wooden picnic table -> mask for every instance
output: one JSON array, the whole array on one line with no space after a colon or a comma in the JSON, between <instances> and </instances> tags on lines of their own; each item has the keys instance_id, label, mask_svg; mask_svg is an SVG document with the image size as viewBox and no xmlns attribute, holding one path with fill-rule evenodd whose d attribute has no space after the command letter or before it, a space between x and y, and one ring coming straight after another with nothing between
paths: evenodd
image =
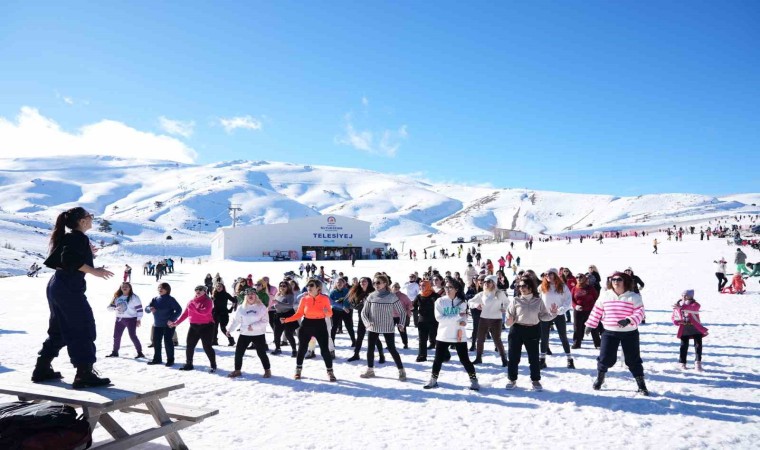
<instances>
[{"instance_id":1,"label":"wooden picnic table","mask_svg":"<svg viewBox=\"0 0 760 450\"><path fill-rule=\"evenodd\" d=\"M217 410L166 402L161 402L171 391L183 388L184 383L170 383L152 379L149 383L137 384L132 380L112 380L112 386L75 390L67 383L60 381L37 383L11 376L0 376L0 393L17 396L19 400L32 401L53 401L70 405L82 409L93 431L98 423L115 439L91 447L106 450L116 450L127 449L163 436L167 439L172 449L188 449L177 431L200 422L206 418L218 414ZM111 413L116 411L150 414L158 425L129 435Z\"/></svg>"}]
</instances>

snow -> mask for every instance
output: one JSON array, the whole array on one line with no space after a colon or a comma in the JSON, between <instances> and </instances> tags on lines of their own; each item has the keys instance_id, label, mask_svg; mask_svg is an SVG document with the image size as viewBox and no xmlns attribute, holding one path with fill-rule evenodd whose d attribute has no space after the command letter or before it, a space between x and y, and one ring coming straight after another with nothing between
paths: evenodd
<instances>
[{"instance_id":1,"label":"snow","mask_svg":"<svg viewBox=\"0 0 760 450\"><path fill-rule=\"evenodd\" d=\"M621 445L630 448L755 448L760 437L760 353L756 345L760 336L760 287L756 278L748 280L748 295L718 295L712 260L724 257L731 262L735 247L722 240L699 241L699 235L686 235L683 242L667 241L663 233L644 238L605 239L604 245L593 241L536 243L530 252L518 241L511 253L522 258L522 267L541 272L550 267L566 266L578 272L595 263L604 274L631 266L647 285L641 292L647 311L647 323L641 327L641 353L651 397L636 396L636 384L620 363L610 370L603 390L591 390L597 353L587 338L582 349L573 351L577 370L566 369L556 333L551 334L554 356L547 357L549 368L542 372L543 393L530 391L526 354L522 358L517 390L505 391L506 373L488 341L483 365L476 366L482 391L467 391L467 376L455 358L443 367L437 390L421 389L430 375L432 360L416 364L417 329L410 327L410 349L400 351L410 381L399 382L394 364L376 365L377 378L366 380L359 377L366 364L366 338L360 362L344 362L351 353L347 334L337 335L336 383L328 383L321 358L305 361L303 381L292 380L295 363L288 353L271 357L273 379L261 379L262 366L251 350L243 361L244 378L230 381L226 376L233 368L233 348L216 346L219 373L205 374L208 362L200 347L195 354L196 371L188 373L133 360L134 350L125 332L119 359L103 358L110 350L114 317L106 308L122 274L110 280L88 279L88 296L98 323L98 369L106 375L150 383L155 380L185 383L186 388L170 393L170 401L220 409L220 414L180 432L189 448L497 448L506 445L517 448L602 448ZM48 313L44 294L49 271L34 279L23 276L0 279L5 301L0 303L0 342L2 349L0 384L4 377L29 377L47 326ZM275 281L286 271L297 269L298 262L210 262L177 258L177 272L166 277L183 307L206 274L219 272L227 282L250 273L257 277L268 275ZM685 288L695 289L710 334L704 341L704 373L693 370L693 347L689 354L689 370L676 369L679 342L670 319L672 304ZM404 281L409 272L433 266L440 270L464 271L464 259L422 260L422 246L431 245L427 236L403 237L405 249L417 249L419 261L358 261L354 269L349 262L322 261L328 273L333 268L350 276L370 276L381 269L398 281ZM132 284L145 303L155 294L155 280L140 271L144 259L110 246L96 260L118 273L126 262L134 268ZM149 416L116 413L129 432L150 421ZM496 259L508 251L508 244L487 244L481 248L485 258ZM70 383L75 373L64 354L53 363ZM452 248L450 236L467 234L457 230L451 235L434 235L438 242ZM151 316L138 331L142 343L147 343ZM137 448L168 448L166 440L160 439ZM110 439L101 427L94 432L97 443ZM747 247L748 261L760 261L760 253ZM651 241L656 237L661 243L658 256L651 253ZM1 228L0 233L27 236L19 229ZM179 326L180 342L184 342L188 324ZM177 362L184 363L184 346L177 350ZM155 248L141 248L140 252L155 252ZM0 401L13 401L12 397L0 396ZM4 215L0 224L10 223Z\"/></svg>"}]
</instances>

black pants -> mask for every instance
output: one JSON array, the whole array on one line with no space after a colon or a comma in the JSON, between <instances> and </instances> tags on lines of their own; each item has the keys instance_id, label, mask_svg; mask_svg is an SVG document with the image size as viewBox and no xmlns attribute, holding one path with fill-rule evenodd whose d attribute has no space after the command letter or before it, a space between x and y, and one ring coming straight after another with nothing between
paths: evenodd
<instances>
[{"instance_id":1,"label":"black pants","mask_svg":"<svg viewBox=\"0 0 760 450\"><path fill-rule=\"evenodd\" d=\"M266 350L267 346L265 336L264 334L261 335L251 336L240 334L236 346L235 356L234 358L235 370L241 370L243 357L248 346L252 343L254 343L257 354L262 363L264 369L266 370L270 369L270 362Z\"/></svg>"},{"instance_id":2,"label":"black pants","mask_svg":"<svg viewBox=\"0 0 760 450\"><path fill-rule=\"evenodd\" d=\"M433 322L423 321L418 324L419 337L418 335L419 345L418 356L426 358L427 356L428 341L432 347L436 342L438 323L434 321Z\"/></svg>"},{"instance_id":3,"label":"black pants","mask_svg":"<svg viewBox=\"0 0 760 450\"><path fill-rule=\"evenodd\" d=\"M174 362L174 346L173 337L176 331L172 328L166 327L157 327L153 326L152 333L154 348L154 354L153 361L162 361L162 343L166 348L167 362Z\"/></svg>"},{"instance_id":4,"label":"black pants","mask_svg":"<svg viewBox=\"0 0 760 450\"><path fill-rule=\"evenodd\" d=\"M532 381L536 381L541 380L539 360L539 349L540 325L528 326L518 324L514 324L509 328L508 343L508 379L514 381L518 378L518 368L521 357L523 345L528 355L530 371L530 376Z\"/></svg>"},{"instance_id":5,"label":"black pants","mask_svg":"<svg viewBox=\"0 0 760 450\"><path fill-rule=\"evenodd\" d=\"M268 309L268 314L270 327L273 331L275 327L275 322L277 322L278 321L276 317L276 311L271 309L269 311Z\"/></svg>"},{"instance_id":6,"label":"black pants","mask_svg":"<svg viewBox=\"0 0 760 450\"><path fill-rule=\"evenodd\" d=\"M440 371L446 355L450 355L449 346L454 345L461 363L468 374L475 374L475 368L469 358L467 342L462 342L454 343L437 341L436 346L436 351L435 358L433 363L432 372L434 376L438 375Z\"/></svg>"},{"instance_id":7,"label":"black pants","mask_svg":"<svg viewBox=\"0 0 760 450\"><path fill-rule=\"evenodd\" d=\"M548 354L550 329L552 323L554 323L565 353L570 354L570 346L567 338L566 329L566 320L564 314L559 314L553 320L545 322L543 321L539 322L541 335L540 338L540 346L541 354Z\"/></svg>"},{"instance_id":8,"label":"black pants","mask_svg":"<svg viewBox=\"0 0 760 450\"><path fill-rule=\"evenodd\" d=\"M643 364L640 354L640 350L639 331L621 332L617 331L605 330L601 338L600 356L597 359L597 368L599 372L605 372L617 362L617 354L618 346L622 345L626 365L633 376L636 377L644 375Z\"/></svg>"},{"instance_id":9,"label":"black pants","mask_svg":"<svg viewBox=\"0 0 760 450\"><path fill-rule=\"evenodd\" d=\"M215 352L212 345L216 324L214 323L208 323L204 324L190 324L187 336L186 359L186 365L193 365L193 358L196 346L199 340L202 342L202 346L209 360L211 368L216 368L216 361Z\"/></svg>"},{"instance_id":10,"label":"black pants","mask_svg":"<svg viewBox=\"0 0 760 450\"><path fill-rule=\"evenodd\" d=\"M403 365L399 354L395 346L395 333L382 333L385 340L387 349L391 355L398 369L403 369ZM369 331L368 336L367 364L369 368L374 368L374 355L375 345L379 338L380 334Z\"/></svg>"},{"instance_id":11,"label":"black pants","mask_svg":"<svg viewBox=\"0 0 760 450\"><path fill-rule=\"evenodd\" d=\"M309 341L313 337L317 340L325 365L328 369L332 369L332 359L329 348L329 334L327 329L327 325L324 318L320 319L312 319L304 318L299 329L299 344L297 356L297 366L302 366L304 358L308 350Z\"/></svg>"},{"instance_id":12,"label":"black pants","mask_svg":"<svg viewBox=\"0 0 760 450\"><path fill-rule=\"evenodd\" d=\"M355 346L355 342L356 340L353 326L353 322L352 311L346 312L342 309L333 309L331 337L334 342L337 331L341 324L346 324L346 330L352 342L352 346Z\"/></svg>"},{"instance_id":13,"label":"black pants","mask_svg":"<svg viewBox=\"0 0 760 450\"><path fill-rule=\"evenodd\" d=\"M226 338L227 330L227 326L229 322L229 315L225 309L225 314L214 314L213 316L215 324L215 331L213 335L213 343L216 344L218 343L218 333L220 328L222 332Z\"/></svg>"},{"instance_id":14,"label":"black pants","mask_svg":"<svg viewBox=\"0 0 760 450\"><path fill-rule=\"evenodd\" d=\"M357 330L357 334L354 347L355 355L359 355L365 334L366 334L366 327L361 319L361 315L359 315L358 325ZM379 339L376 341L376 345L379 355L383 355L383 348L381 343Z\"/></svg>"},{"instance_id":15,"label":"black pants","mask_svg":"<svg viewBox=\"0 0 760 450\"><path fill-rule=\"evenodd\" d=\"M407 329L409 325L410 321L410 317L407 315L405 322L403 331L399 331L400 336L404 347L408 347L408 336ZM394 324L397 328L400 324L400 317L394 317Z\"/></svg>"},{"instance_id":16,"label":"black pants","mask_svg":"<svg viewBox=\"0 0 760 450\"><path fill-rule=\"evenodd\" d=\"M178 345L178 339L176 329L175 327L173 330L172 328L172 334L171 334L173 345L176 346ZM154 335L155 334L151 333L150 342L151 340L151 346L155 345L154 344Z\"/></svg>"},{"instance_id":17,"label":"black pants","mask_svg":"<svg viewBox=\"0 0 760 450\"><path fill-rule=\"evenodd\" d=\"M293 351L297 350L294 335L294 331L298 326L298 322L281 323L279 319L289 317L295 314L294 309L285 313L277 313L275 322L274 323L274 342L276 349L281 349L281 338L284 331L285 336Z\"/></svg>"},{"instance_id":18,"label":"black pants","mask_svg":"<svg viewBox=\"0 0 760 450\"><path fill-rule=\"evenodd\" d=\"M692 339L694 340L695 354L696 354L695 361L701 362L702 358L702 335L694 335L690 336L685 336L681 338L680 354L679 363L686 364L687 355L689 347L689 340Z\"/></svg>"},{"instance_id":19,"label":"black pants","mask_svg":"<svg viewBox=\"0 0 760 450\"><path fill-rule=\"evenodd\" d=\"M725 274L718 272L715 273L715 274L718 280L718 292L722 291L726 284L727 284L728 280L725 275Z\"/></svg>"},{"instance_id":20,"label":"black pants","mask_svg":"<svg viewBox=\"0 0 760 450\"><path fill-rule=\"evenodd\" d=\"M574 311L575 318L573 340L574 345L581 346L585 333L585 323L589 318L591 311L578 311ZM599 347L601 343L600 333L598 328L596 328L591 331L592 338L595 348Z\"/></svg>"},{"instance_id":21,"label":"black pants","mask_svg":"<svg viewBox=\"0 0 760 450\"><path fill-rule=\"evenodd\" d=\"M477 309L471 309L470 312L471 312L473 327L472 331L471 340L472 344L474 345L476 341L478 333L480 314L481 316L481 311Z\"/></svg>"},{"instance_id":22,"label":"black pants","mask_svg":"<svg viewBox=\"0 0 760 450\"><path fill-rule=\"evenodd\" d=\"M86 285L84 274L71 273L61 270L57 270L50 280L47 287L47 296L50 313L48 335L42 346L39 356L52 360L57 357L62 347L66 346L72 364L76 367L91 365L96 361L96 331L93 313L85 295Z\"/></svg>"}]
</instances>

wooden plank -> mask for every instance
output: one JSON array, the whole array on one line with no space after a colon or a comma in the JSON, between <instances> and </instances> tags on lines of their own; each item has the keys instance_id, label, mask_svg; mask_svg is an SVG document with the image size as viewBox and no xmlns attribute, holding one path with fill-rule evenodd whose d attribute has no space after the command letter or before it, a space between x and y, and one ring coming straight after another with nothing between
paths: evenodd
<instances>
[{"instance_id":1,"label":"wooden plank","mask_svg":"<svg viewBox=\"0 0 760 450\"><path fill-rule=\"evenodd\" d=\"M134 402L130 401L135 398L149 398L158 395L164 396L172 390L184 388L184 383L167 383L155 382L140 384L129 381L113 380L115 385L84 390L75 390L69 384L58 381L42 383L37 383L12 377L0 376L0 393L18 396L31 400L44 399L69 404L106 409L114 409L119 406L123 407Z\"/></svg>"},{"instance_id":2,"label":"wooden plank","mask_svg":"<svg viewBox=\"0 0 760 450\"><path fill-rule=\"evenodd\" d=\"M147 407L158 424L165 425L172 422L165 410L160 400L146 402ZM171 432L164 435L173 450L186 450L187 447L180 436L177 432ZM187 423L186 421L177 421Z\"/></svg>"},{"instance_id":3,"label":"wooden plank","mask_svg":"<svg viewBox=\"0 0 760 450\"><path fill-rule=\"evenodd\" d=\"M198 407L175 403L169 402L162 402L163 407L170 418L181 420L185 420L193 422L200 422L207 418L218 414L219 410ZM141 404L123 408L120 411L129 412L134 412L146 414L150 414L151 413L147 406L148 405Z\"/></svg>"},{"instance_id":4,"label":"wooden plank","mask_svg":"<svg viewBox=\"0 0 760 450\"><path fill-rule=\"evenodd\" d=\"M100 450L126 450L138 445L170 434L174 434L178 435L177 431L189 427L195 423L184 421L177 421L145 430L138 433L132 434L127 437L104 443L100 445L95 445L91 448L96 448ZM176 450L187 450L187 445L186 447L183 442L182 447L176 447Z\"/></svg>"},{"instance_id":5,"label":"wooden plank","mask_svg":"<svg viewBox=\"0 0 760 450\"><path fill-rule=\"evenodd\" d=\"M98 416L98 421L108 433L116 439L126 438L130 434L125 430L107 413L103 413Z\"/></svg>"}]
</instances>

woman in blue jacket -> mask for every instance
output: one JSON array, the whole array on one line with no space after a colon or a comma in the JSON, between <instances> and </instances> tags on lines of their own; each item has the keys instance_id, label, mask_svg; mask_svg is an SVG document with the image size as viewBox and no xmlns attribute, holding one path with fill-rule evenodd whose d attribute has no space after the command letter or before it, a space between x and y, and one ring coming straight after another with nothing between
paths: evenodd
<instances>
[{"instance_id":1,"label":"woman in blue jacket","mask_svg":"<svg viewBox=\"0 0 760 450\"><path fill-rule=\"evenodd\" d=\"M170 368L174 363L174 344L172 338L174 334L173 328L169 327L169 322L173 322L177 320L182 313L182 309L178 302L171 295L171 286L167 283L163 282L158 285L159 296L152 299L149 305L145 309L145 313L154 313L154 324L153 328L154 344L154 358L146 364L153 365L162 364L162 340L166 347L167 361L165 365Z\"/></svg>"}]
</instances>

